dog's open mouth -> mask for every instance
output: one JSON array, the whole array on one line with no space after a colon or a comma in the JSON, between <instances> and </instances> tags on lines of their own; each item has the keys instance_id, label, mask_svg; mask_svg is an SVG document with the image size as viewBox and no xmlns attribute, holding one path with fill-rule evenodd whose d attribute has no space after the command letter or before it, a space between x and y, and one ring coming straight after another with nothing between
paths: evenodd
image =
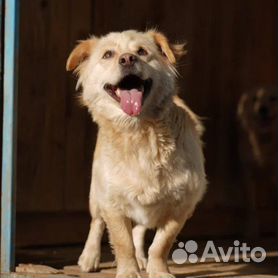
<instances>
[{"instance_id":1,"label":"dog's open mouth","mask_svg":"<svg viewBox=\"0 0 278 278\"><path fill-rule=\"evenodd\" d=\"M148 95L151 89L152 85L152 79L148 79L144 80L136 75L131 74L126 76L122 79L120 81L117 85L113 85L108 83L105 84L104 88L106 92L118 102L119 102L122 109L125 113L131 116L137 116L141 113L144 100Z\"/></svg>"}]
</instances>

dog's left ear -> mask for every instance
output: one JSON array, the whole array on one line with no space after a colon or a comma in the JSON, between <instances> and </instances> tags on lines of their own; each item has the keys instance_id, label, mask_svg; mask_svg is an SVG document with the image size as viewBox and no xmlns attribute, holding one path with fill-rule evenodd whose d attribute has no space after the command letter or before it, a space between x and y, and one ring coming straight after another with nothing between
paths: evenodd
<instances>
[{"instance_id":1,"label":"dog's left ear","mask_svg":"<svg viewBox=\"0 0 278 278\"><path fill-rule=\"evenodd\" d=\"M79 42L79 44L74 48L69 57L66 64L66 69L67 71L71 71L75 69L83 62L88 58L91 53L93 48L96 43L97 39L96 38L93 38L85 40Z\"/></svg>"},{"instance_id":2,"label":"dog's left ear","mask_svg":"<svg viewBox=\"0 0 278 278\"><path fill-rule=\"evenodd\" d=\"M153 38L160 50L162 55L167 58L167 59L171 64L175 64L182 56L186 54L185 46L186 44L185 43L181 44L170 44L168 41L168 40L165 35L159 32L152 30L148 32Z\"/></svg>"}]
</instances>

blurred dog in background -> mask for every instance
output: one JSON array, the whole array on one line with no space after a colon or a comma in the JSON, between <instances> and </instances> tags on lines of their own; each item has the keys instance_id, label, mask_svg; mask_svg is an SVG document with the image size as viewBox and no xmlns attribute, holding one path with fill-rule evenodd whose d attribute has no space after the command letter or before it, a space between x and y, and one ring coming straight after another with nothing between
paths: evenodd
<instances>
[{"instance_id":1,"label":"blurred dog in background","mask_svg":"<svg viewBox=\"0 0 278 278\"><path fill-rule=\"evenodd\" d=\"M277 159L277 89L274 88L260 87L245 93L241 96L238 106L238 116L240 124L239 152L241 160L244 179L244 185L246 196L247 215L249 215L247 220L245 232L247 236L257 237L259 233L258 228L258 218L257 211L258 207L263 208L267 208L276 206Z\"/></svg>"}]
</instances>

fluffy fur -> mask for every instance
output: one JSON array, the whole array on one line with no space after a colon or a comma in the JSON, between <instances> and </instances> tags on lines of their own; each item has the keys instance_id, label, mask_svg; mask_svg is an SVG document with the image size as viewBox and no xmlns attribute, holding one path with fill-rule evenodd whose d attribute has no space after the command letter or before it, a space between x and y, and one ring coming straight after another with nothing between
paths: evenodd
<instances>
[{"instance_id":1,"label":"fluffy fur","mask_svg":"<svg viewBox=\"0 0 278 278\"><path fill-rule=\"evenodd\" d=\"M99 265L102 230L107 226L115 253L117 264L117 277L140 277L139 269L147 268L150 277L173 277L167 266L167 257L174 240L186 221L192 214L197 204L203 196L206 189L206 181L201 139L203 127L198 118L177 96L175 62L184 52L183 45L171 45L164 35L154 30L139 32L131 30L118 33L112 33L100 38L93 37L78 44L69 57L67 63L67 70L75 70L78 75L78 85L83 87L82 99L99 128L93 163L90 197L90 209L92 216L91 228L85 247L79 260L79 265L83 271L96 270ZM119 63L119 56L126 52L136 56L136 64L130 68L128 73L139 75L143 80L151 78L153 82L150 92L143 103L142 112L137 117L127 115L116 100L107 93L104 88L106 83L116 84L126 75ZM157 228L156 234L148 253L148 260L146 259L143 248L144 234L147 228ZM107 59L103 58L104 53L109 50L114 54ZM140 47L145 49L146 55L138 55Z\"/></svg>"}]
</instances>

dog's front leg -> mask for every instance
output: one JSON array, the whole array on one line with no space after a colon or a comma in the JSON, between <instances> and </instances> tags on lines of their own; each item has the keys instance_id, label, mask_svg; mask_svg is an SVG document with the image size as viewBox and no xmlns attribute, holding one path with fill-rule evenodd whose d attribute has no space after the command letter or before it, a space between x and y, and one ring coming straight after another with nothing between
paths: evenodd
<instances>
[{"instance_id":1,"label":"dog's front leg","mask_svg":"<svg viewBox=\"0 0 278 278\"><path fill-rule=\"evenodd\" d=\"M93 217L91 223L89 234L84 248L78 262L78 264L83 272L95 271L98 270L100 261L101 245L101 240L105 226L103 219L100 217Z\"/></svg>"},{"instance_id":2,"label":"dog's front leg","mask_svg":"<svg viewBox=\"0 0 278 278\"><path fill-rule=\"evenodd\" d=\"M149 249L149 254L148 258L147 271L150 278L174 278L175 276L169 273L169 270L167 264L167 260L169 252L175 239L177 235L180 231L184 224L184 221L178 221L173 219L166 222L164 226L158 228L156 233L152 244Z\"/></svg>"},{"instance_id":3,"label":"dog's front leg","mask_svg":"<svg viewBox=\"0 0 278 278\"><path fill-rule=\"evenodd\" d=\"M137 262L135 256L135 249L133 244L132 235L132 227L130 219L122 215L109 212L107 212L103 215L109 232L110 238L111 243L114 249L117 263L117 273L116 278L140 278L139 270Z\"/></svg>"}]
</instances>

